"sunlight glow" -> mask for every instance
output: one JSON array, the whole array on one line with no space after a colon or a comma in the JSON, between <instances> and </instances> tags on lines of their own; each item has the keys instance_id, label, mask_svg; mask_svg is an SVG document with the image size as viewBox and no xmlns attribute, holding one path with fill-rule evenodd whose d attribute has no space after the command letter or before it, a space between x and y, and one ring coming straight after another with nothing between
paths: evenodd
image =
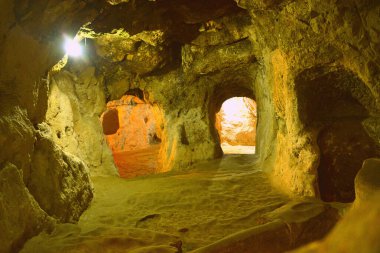
<instances>
[{"instance_id":1,"label":"sunlight glow","mask_svg":"<svg viewBox=\"0 0 380 253\"><path fill-rule=\"evenodd\" d=\"M233 98L226 100L223 104L221 110L224 114L224 119L232 123L235 122L245 122L248 120L243 116L250 113L249 109L244 101L244 97L233 97Z\"/></svg>"},{"instance_id":2,"label":"sunlight glow","mask_svg":"<svg viewBox=\"0 0 380 253\"><path fill-rule=\"evenodd\" d=\"M66 37L64 47L66 54L72 57L78 57L82 55L83 54L83 50L79 42L76 38L72 39L68 37Z\"/></svg>"},{"instance_id":3,"label":"sunlight glow","mask_svg":"<svg viewBox=\"0 0 380 253\"><path fill-rule=\"evenodd\" d=\"M215 126L218 131L222 150L224 154L255 154L256 138L257 109L255 101L246 97L233 97L224 102L220 110L216 115L216 121Z\"/></svg>"}]
</instances>

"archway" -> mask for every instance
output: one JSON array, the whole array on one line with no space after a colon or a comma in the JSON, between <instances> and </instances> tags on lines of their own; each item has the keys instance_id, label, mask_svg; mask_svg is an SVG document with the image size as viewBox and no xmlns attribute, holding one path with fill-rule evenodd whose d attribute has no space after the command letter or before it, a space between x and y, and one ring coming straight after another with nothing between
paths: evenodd
<instances>
[{"instance_id":1,"label":"archway","mask_svg":"<svg viewBox=\"0 0 380 253\"><path fill-rule=\"evenodd\" d=\"M257 114L256 102L254 100L247 97L234 97L224 101L219 111L216 115L215 126L218 131L221 146L224 154L254 154L256 145L256 136Z\"/></svg>"},{"instance_id":2,"label":"archway","mask_svg":"<svg viewBox=\"0 0 380 253\"><path fill-rule=\"evenodd\" d=\"M332 71L326 68L316 68L303 72L296 80L296 89L298 100L298 110L300 118L305 127L311 131L318 132L317 138L317 142L320 152L320 158L319 165L317 169L318 176L318 180L317 184L321 199L325 201L351 202L355 199L354 184L354 179L364 160L377 155L378 151L374 142L368 134L362 123L370 114L374 108L372 103L374 100L369 90L361 80L351 72L343 69L337 69Z\"/></svg>"},{"instance_id":3,"label":"archway","mask_svg":"<svg viewBox=\"0 0 380 253\"><path fill-rule=\"evenodd\" d=\"M124 178L130 178L138 176L156 173L158 168L158 158L161 140L161 130L159 126L159 114L156 108L149 104L144 102L141 98L131 95L124 95L121 99L111 101L107 103L107 109L101 117L103 129L107 143L112 152L115 164L119 171L120 176Z\"/></svg>"}]
</instances>

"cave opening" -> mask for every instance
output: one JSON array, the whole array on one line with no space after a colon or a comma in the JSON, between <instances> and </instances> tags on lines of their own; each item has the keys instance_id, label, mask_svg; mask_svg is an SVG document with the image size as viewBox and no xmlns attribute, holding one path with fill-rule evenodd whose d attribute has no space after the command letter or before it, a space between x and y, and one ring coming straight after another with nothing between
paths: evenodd
<instances>
[{"instance_id":1,"label":"cave opening","mask_svg":"<svg viewBox=\"0 0 380 253\"><path fill-rule=\"evenodd\" d=\"M121 99L109 101L106 110L101 117L103 131L107 143L112 152L115 164L118 169L120 177L125 178L131 178L144 175L154 174L158 171L159 163L158 164L161 139L161 129L158 124L159 118L157 108L146 102L138 96L132 95L124 95Z\"/></svg>"},{"instance_id":2,"label":"cave opening","mask_svg":"<svg viewBox=\"0 0 380 253\"><path fill-rule=\"evenodd\" d=\"M215 126L218 132L221 146L224 154L255 154L256 140L257 110L256 102L252 99L247 97L233 97L224 101L220 109L216 114Z\"/></svg>"},{"instance_id":3,"label":"cave opening","mask_svg":"<svg viewBox=\"0 0 380 253\"><path fill-rule=\"evenodd\" d=\"M329 202L351 202L355 200L354 180L364 160L378 155L378 150L373 140L369 135L363 123L369 117L374 109L373 102L370 91L360 79L348 70L340 69L333 71L326 70L322 68L317 68L305 72L296 81L296 89L299 99L299 104L298 109L301 121L309 130L318 132L316 142L320 152L319 164L317 170L318 179L317 183L318 191L322 200Z\"/></svg>"}]
</instances>

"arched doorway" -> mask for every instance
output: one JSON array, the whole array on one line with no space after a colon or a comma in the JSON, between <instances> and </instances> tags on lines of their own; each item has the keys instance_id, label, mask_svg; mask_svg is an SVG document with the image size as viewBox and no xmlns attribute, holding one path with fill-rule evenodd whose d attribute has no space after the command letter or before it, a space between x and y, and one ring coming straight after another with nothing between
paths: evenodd
<instances>
[{"instance_id":1,"label":"arched doorway","mask_svg":"<svg viewBox=\"0 0 380 253\"><path fill-rule=\"evenodd\" d=\"M158 157L161 140L161 129L158 123L158 113L156 108L136 96L130 95L124 95L121 99L111 101L107 103L107 109L101 117L103 129L107 143L113 154L115 164L118 168L120 176L124 178L130 178L138 176L156 173L158 168Z\"/></svg>"},{"instance_id":2,"label":"arched doorway","mask_svg":"<svg viewBox=\"0 0 380 253\"><path fill-rule=\"evenodd\" d=\"M256 140L257 110L256 103L254 100L247 97L233 97L224 101L219 111L216 115L215 126L218 132L222 149L224 154L255 154Z\"/></svg>"}]
</instances>

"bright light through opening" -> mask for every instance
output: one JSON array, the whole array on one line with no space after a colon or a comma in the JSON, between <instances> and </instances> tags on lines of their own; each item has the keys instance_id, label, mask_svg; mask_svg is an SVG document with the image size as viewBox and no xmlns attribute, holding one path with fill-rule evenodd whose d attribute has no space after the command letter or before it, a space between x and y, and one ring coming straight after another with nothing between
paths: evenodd
<instances>
[{"instance_id":1,"label":"bright light through opening","mask_svg":"<svg viewBox=\"0 0 380 253\"><path fill-rule=\"evenodd\" d=\"M254 100L244 97L234 97L225 101L216 116L216 127L219 133L221 145L224 154L251 154L255 153L256 139L256 123L257 121L256 104Z\"/></svg>"},{"instance_id":2,"label":"bright light through opening","mask_svg":"<svg viewBox=\"0 0 380 253\"><path fill-rule=\"evenodd\" d=\"M83 51L81 46L79 42L75 39L73 39L66 37L64 47L66 54L72 57L78 57L82 55Z\"/></svg>"},{"instance_id":3,"label":"bright light through opening","mask_svg":"<svg viewBox=\"0 0 380 253\"><path fill-rule=\"evenodd\" d=\"M226 121L228 121L232 123L239 123L241 122L243 123L250 124L245 122L249 119L246 119L244 116L248 115L250 113L250 109L247 106L245 102L243 97L236 97L229 99L224 102L221 109L224 113L224 117Z\"/></svg>"}]
</instances>

